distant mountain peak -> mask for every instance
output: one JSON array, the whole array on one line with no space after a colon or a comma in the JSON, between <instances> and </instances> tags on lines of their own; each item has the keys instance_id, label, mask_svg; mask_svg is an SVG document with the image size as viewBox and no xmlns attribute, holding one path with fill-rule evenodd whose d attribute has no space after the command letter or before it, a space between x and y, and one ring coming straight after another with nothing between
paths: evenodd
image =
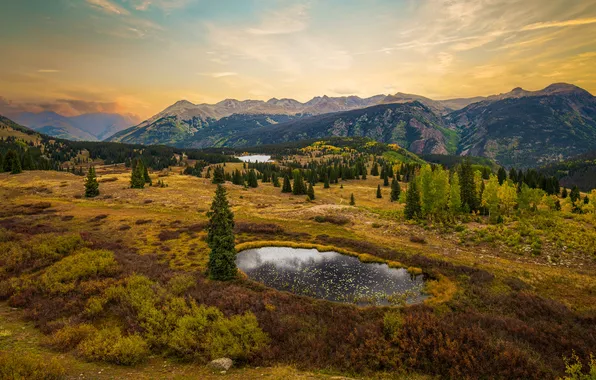
<instances>
[{"instance_id":1,"label":"distant mountain peak","mask_svg":"<svg viewBox=\"0 0 596 380\"><path fill-rule=\"evenodd\" d=\"M180 100L173 104L173 106L192 106L196 105L187 100L183 99L184 100Z\"/></svg>"}]
</instances>

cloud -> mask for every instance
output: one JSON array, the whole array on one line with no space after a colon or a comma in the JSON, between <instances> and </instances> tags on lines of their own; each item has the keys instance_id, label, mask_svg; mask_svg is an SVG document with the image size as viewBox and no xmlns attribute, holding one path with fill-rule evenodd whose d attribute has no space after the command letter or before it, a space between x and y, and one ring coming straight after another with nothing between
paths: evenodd
<instances>
[{"instance_id":1,"label":"cloud","mask_svg":"<svg viewBox=\"0 0 596 380\"><path fill-rule=\"evenodd\" d=\"M308 26L308 5L304 4L298 4L279 10L270 11L263 15L260 25L246 29L248 33L254 35L271 35L295 33L302 31Z\"/></svg>"},{"instance_id":2,"label":"cloud","mask_svg":"<svg viewBox=\"0 0 596 380\"><path fill-rule=\"evenodd\" d=\"M60 70L52 69L40 69L36 71L39 73L56 73L60 72Z\"/></svg>"},{"instance_id":3,"label":"cloud","mask_svg":"<svg viewBox=\"0 0 596 380\"><path fill-rule=\"evenodd\" d=\"M131 13L119 5L112 2L108 0L86 0L87 3L94 7L103 11L107 13L112 13L120 15L128 15Z\"/></svg>"},{"instance_id":4,"label":"cloud","mask_svg":"<svg viewBox=\"0 0 596 380\"><path fill-rule=\"evenodd\" d=\"M28 112L37 113L47 111L54 112L66 116L77 116L82 114L95 113L112 113L125 114L130 117L135 115L126 114L123 105L118 102L111 102L91 101L79 99L57 99L52 101L24 102L15 102L0 96L0 114L14 117L23 112Z\"/></svg>"},{"instance_id":5,"label":"cloud","mask_svg":"<svg viewBox=\"0 0 596 380\"><path fill-rule=\"evenodd\" d=\"M136 10L143 11L148 11L151 7L155 7L160 9L164 11L170 11L176 9L184 8L189 2L189 0L137 0L133 2Z\"/></svg>"},{"instance_id":6,"label":"cloud","mask_svg":"<svg viewBox=\"0 0 596 380\"><path fill-rule=\"evenodd\" d=\"M527 31L543 29L548 28L558 28L578 26L592 24L596 23L596 17L591 18L575 19L561 21L556 21L540 22L532 24L526 26L521 29L523 31Z\"/></svg>"},{"instance_id":7,"label":"cloud","mask_svg":"<svg viewBox=\"0 0 596 380\"><path fill-rule=\"evenodd\" d=\"M213 73L210 75L214 78L219 78L223 77L234 76L239 75L235 72L219 72L217 73Z\"/></svg>"}]
</instances>

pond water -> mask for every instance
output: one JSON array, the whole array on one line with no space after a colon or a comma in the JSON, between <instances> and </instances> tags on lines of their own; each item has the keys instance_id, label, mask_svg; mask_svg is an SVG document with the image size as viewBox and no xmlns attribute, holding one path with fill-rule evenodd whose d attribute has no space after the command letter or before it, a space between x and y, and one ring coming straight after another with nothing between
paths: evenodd
<instances>
[{"instance_id":1,"label":"pond water","mask_svg":"<svg viewBox=\"0 0 596 380\"><path fill-rule=\"evenodd\" d=\"M270 161L271 157L270 155L249 155L245 156L238 156L237 158L244 162L261 163Z\"/></svg>"},{"instance_id":2,"label":"pond water","mask_svg":"<svg viewBox=\"0 0 596 380\"><path fill-rule=\"evenodd\" d=\"M242 251L237 254L236 265L250 278L275 289L337 302L355 303L359 305L374 304L382 305L397 304L403 301L410 303L420 302L427 297L422 293L423 275L412 276L403 268L389 268L387 264L371 263L362 263L358 258L334 252L320 252L315 249L302 249L282 247L265 247Z\"/></svg>"}]
</instances>

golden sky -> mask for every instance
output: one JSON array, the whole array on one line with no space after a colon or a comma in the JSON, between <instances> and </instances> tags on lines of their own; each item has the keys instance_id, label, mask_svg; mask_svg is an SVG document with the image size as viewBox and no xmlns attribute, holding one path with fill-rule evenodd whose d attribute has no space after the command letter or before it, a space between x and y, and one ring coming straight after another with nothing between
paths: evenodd
<instances>
[{"instance_id":1,"label":"golden sky","mask_svg":"<svg viewBox=\"0 0 596 380\"><path fill-rule=\"evenodd\" d=\"M596 94L596 0L304 0L18 0L2 5L0 77L0 113L51 110L68 115L90 112L117 112L149 117L178 100L212 103L228 98L245 99L294 98L303 102L317 95L339 96L348 95L368 96L399 92L412 93L438 99L487 95L509 91L516 86L535 91L555 82L569 82Z\"/></svg>"}]
</instances>

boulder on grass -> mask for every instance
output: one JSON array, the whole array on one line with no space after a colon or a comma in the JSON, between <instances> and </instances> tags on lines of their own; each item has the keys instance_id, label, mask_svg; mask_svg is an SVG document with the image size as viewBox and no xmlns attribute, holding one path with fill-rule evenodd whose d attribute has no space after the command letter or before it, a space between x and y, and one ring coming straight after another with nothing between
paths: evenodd
<instances>
[{"instance_id":1,"label":"boulder on grass","mask_svg":"<svg viewBox=\"0 0 596 380\"><path fill-rule=\"evenodd\" d=\"M227 371L232 367L233 363L232 359L226 358L221 358L211 361L208 365L208 367L214 370L223 371Z\"/></svg>"}]
</instances>

